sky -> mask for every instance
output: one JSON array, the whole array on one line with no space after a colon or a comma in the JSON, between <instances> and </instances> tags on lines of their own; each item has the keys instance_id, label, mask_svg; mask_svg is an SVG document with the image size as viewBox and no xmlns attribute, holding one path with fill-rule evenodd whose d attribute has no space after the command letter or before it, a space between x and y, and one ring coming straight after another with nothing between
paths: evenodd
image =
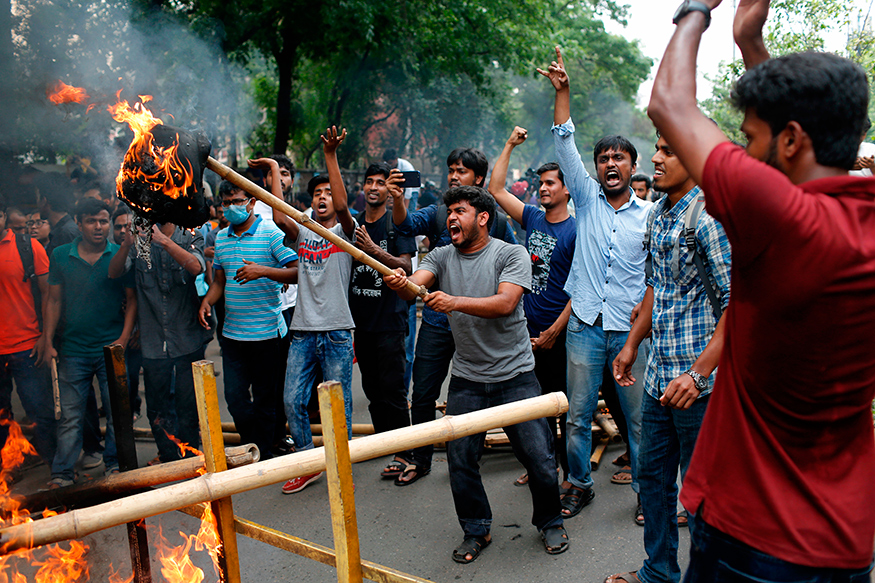
<instances>
[{"instance_id":1,"label":"sky","mask_svg":"<svg viewBox=\"0 0 875 583\"><path fill-rule=\"evenodd\" d=\"M619 3L629 5L628 26L624 27L612 21L606 21L605 26L608 31L630 40L639 40L642 52L655 61L650 77L642 84L638 94L638 105L644 107L648 103L652 87L652 80L656 73L660 59L675 29L671 20L681 0L621 0ZM730 62L740 56L732 38L732 20L734 12L734 0L725 0L712 13L712 22L708 30L704 33L700 47L698 62L697 96L701 100L710 96L711 86L706 76L715 76L721 62ZM842 34L838 34L835 39L827 39L827 48L834 50L840 47ZM854 4L865 11L872 0L853 0Z\"/></svg>"}]
</instances>

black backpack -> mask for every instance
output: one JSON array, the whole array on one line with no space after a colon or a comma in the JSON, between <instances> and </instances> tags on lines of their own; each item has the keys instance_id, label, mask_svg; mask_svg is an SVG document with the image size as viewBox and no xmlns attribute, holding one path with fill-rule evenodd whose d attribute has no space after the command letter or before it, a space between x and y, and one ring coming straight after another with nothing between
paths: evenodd
<instances>
[{"instance_id":1,"label":"black backpack","mask_svg":"<svg viewBox=\"0 0 875 583\"><path fill-rule=\"evenodd\" d=\"M15 238L16 244L24 270L24 282L30 282L32 295L34 300L34 306L40 330L42 330L43 326L41 307L41 295L35 270L35 264L32 243L32 239L29 234L15 234Z\"/></svg>"}]
</instances>

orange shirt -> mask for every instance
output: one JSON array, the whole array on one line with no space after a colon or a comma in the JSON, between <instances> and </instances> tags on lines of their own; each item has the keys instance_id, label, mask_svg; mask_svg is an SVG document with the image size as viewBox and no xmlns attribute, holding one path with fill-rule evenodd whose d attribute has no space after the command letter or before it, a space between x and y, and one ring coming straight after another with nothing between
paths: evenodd
<instances>
[{"instance_id":1,"label":"orange shirt","mask_svg":"<svg viewBox=\"0 0 875 583\"><path fill-rule=\"evenodd\" d=\"M7 229L6 235L0 242L0 354L5 355L33 349L40 334L30 282L24 281L24 270L13 232ZM38 242L32 239L35 272L38 276L48 274L49 262L46 252Z\"/></svg>"}]
</instances>

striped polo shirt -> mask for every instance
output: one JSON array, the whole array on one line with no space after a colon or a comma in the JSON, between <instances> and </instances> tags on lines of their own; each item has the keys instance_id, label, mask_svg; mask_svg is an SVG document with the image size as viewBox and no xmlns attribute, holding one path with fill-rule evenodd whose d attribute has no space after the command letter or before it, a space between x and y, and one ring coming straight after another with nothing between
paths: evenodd
<instances>
[{"instance_id":1,"label":"striped polo shirt","mask_svg":"<svg viewBox=\"0 0 875 583\"><path fill-rule=\"evenodd\" d=\"M268 267L282 267L297 259L296 252L283 245L283 234L274 223L262 220L257 214L255 221L251 227L238 237L230 227L220 230L216 238L214 268L226 270L226 280L224 292L226 313L223 334L226 338L241 341L259 341L286 335L287 328L281 313L281 284L264 277L242 284L234 280L235 272L245 265L244 260Z\"/></svg>"}]
</instances>

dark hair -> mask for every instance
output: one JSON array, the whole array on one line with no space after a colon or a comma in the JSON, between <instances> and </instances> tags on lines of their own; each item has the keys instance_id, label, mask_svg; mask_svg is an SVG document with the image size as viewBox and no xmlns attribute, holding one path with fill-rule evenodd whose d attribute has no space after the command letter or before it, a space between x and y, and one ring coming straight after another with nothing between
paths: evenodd
<instances>
[{"instance_id":1,"label":"dark hair","mask_svg":"<svg viewBox=\"0 0 875 583\"><path fill-rule=\"evenodd\" d=\"M386 162L390 160L397 160L398 156L397 152L394 148L389 148L384 151L382 156L382 160Z\"/></svg>"},{"instance_id":2,"label":"dark hair","mask_svg":"<svg viewBox=\"0 0 875 583\"><path fill-rule=\"evenodd\" d=\"M69 212L73 203L73 190L72 185L65 176L57 173L42 173L35 178L34 185L38 190L41 197L46 199L50 206L52 211L62 213Z\"/></svg>"},{"instance_id":3,"label":"dark hair","mask_svg":"<svg viewBox=\"0 0 875 583\"><path fill-rule=\"evenodd\" d=\"M649 190L652 186L652 179L648 175L644 174L634 174L630 180L630 184L633 182L645 182L646 188Z\"/></svg>"},{"instance_id":4,"label":"dark hair","mask_svg":"<svg viewBox=\"0 0 875 583\"><path fill-rule=\"evenodd\" d=\"M315 191L316 187L322 184L330 182L328 174L319 174L310 179L307 186L307 191L311 198L311 202Z\"/></svg>"},{"instance_id":5,"label":"dark hair","mask_svg":"<svg viewBox=\"0 0 875 583\"><path fill-rule=\"evenodd\" d=\"M117 218L124 215L133 215L132 210L125 204L120 204L115 211L112 213L111 220L114 223Z\"/></svg>"},{"instance_id":6,"label":"dark hair","mask_svg":"<svg viewBox=\"0 0 875 583\"><path fill-rule=\"evenodd\" d=\"M638 154L636 148L629 140L622 136L618 135L610 135L604 137L598 141L594 147L593 156L594 164L597 164L598 156L604 152L612 149L617 151L621 151L630 154L633 165L637 163Z\"/></svg>"},{"instance_id":7,"label":"dark hair","mask_svg":"<svg viewBox=\"0 0 875 583\"><path fill-rule=\"evenodd\" d=\"M481 176L481 182L475 186L482 186L488 173L488 161L484 153L479 150L472 148L455 148L449 155L447 159L447 166L460 161L464 167L473 171L475 176Z\"/></svg>"},{"instance_id":8,"label":"dark hair","mask_svg":"<svg viewBox=\"0 0 875 583\"><path fill-rule=\"evenodd\" d=\"M868 133L872 126L871 120L867 117L864 121L863 133L860 135L864 135Z\"/></svg>"},{"instance_id":9,"label":"dark hair","mask_svg":"<svg viewBox=\"0 0 875 583\"><path fill-rule=\"evenodd\" d=\"M482 212L488 213L487 231L491 229L496 213L495 202L492 196L484 189L478 186L461 186L451 188L444 194L443 199L444 204L448 207L461 201L465 201L475 208L478 214Z\"/></svg>"},{"instance_id":10,"label":"dark hair","mask_svg":"<svg viewBox=\"0 0 875 583\"><path fill-rule=\"evenodd\" d=\"M90 197L88 198L84 198L77 203L75 209L75 217L77 222L81 222L82 218L88 216L94 216L105 210L111 217L111 211L108 205L102 200L95 199Z\"/></svg>"},{"instance_id":11,"label":"dark hair","mask_svg":"<svg viewBox=\"0 0 875 583\"><path fill-rule=\"evenodd\" d=\"M557 171L559 180L564 184L564 176L557 162L549 162L542 165L537 169L536 174L540 177L544 173L550 171Z\"/></svg>"},{"instance_id":12,"label":"dark hair","mask_svg":"<svg viewBox=\"0 0 875 583\"><path fill-rule=\"evenodd\" d=\"M224 198L230 196L232 196L235 191L240 191L248 198L252 198L252 195L242 189L238 186L224 179L220 184L218 190L220 198Z\"/></svg>"},{"instance_id":13,"label":"dark hair","mask_svg":"<svg viewBox=\"0 0 875 583\"><path fill-rule=\"evenodd\" d=\"M769 125L774 139L792 121L796 121L811 138L816 161L823 166L850 169L855 162L860 141L867 120L868 98L868 85L865 73L860 66L846 59L830 53L802 52L768 60L751 69L739 79L732 93L733 104L742 111L751 109Z\"/></svg>"},{"instance_id":14,"label":"dark hair","mask_svg":"<svg viewBox=\"0 0 875 583\"><path fill-rule=\"evenodd\" d=\"M365 172L364 178L366 179L371 176L381 174L386 178L388 178L391 171L391 168L384 162L380 163L375 163L370 165Z\"/></svg>"},{"instance_id":15,"label":"dark hair","mask_svg":"<svg viewBox=\"0 0 875 583\"><path fill-rule=\"evenodd\" d=\"M295 173L295 168L292 162L287 156L283 155L273 155L269 157L277 162L280 167L288 169L291 175Z\"/></svg>"}]
</instances>

